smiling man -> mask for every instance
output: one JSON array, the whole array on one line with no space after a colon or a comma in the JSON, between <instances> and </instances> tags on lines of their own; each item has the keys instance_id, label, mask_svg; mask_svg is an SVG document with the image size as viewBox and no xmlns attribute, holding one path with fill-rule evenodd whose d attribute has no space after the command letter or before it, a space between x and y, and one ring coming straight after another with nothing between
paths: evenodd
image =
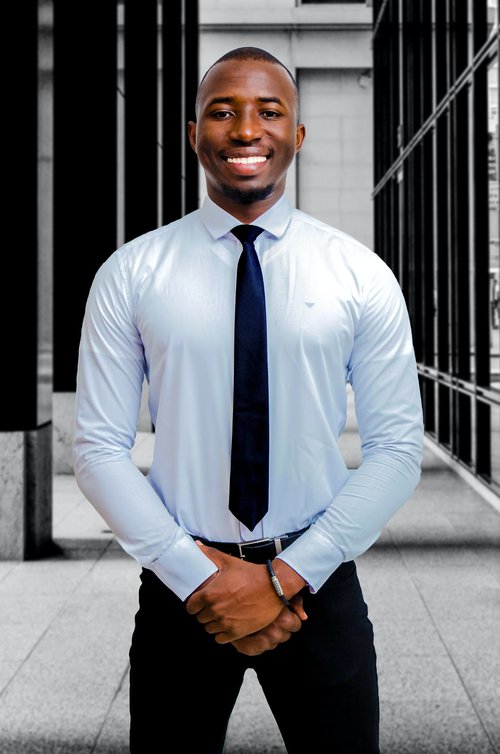
<instances>
[{"instance_id":1,"label":"smiling man","mask_svg":"<svg viewBox=\"0 0 500 754\"><path fill-rule=\"evenodd\" d=\"M82 330L78 375L74 453L77 484L109 524L125 550L144 566L130 657L131 752L222 752L228 721L247 668L254 667L289 752L378 753L378 690L372 629L353 560L372 545L389 519L411 495L420 478L423 433L420 397L409 319L399 284L385 262L355 239L292 208L284 194L287 172L306 135L298 119L298 91L292 75L274 56L257 48L237 48L214 63L199 85L195 122L189 123L189 138L204 171L208 194L200 210L123 245L99 269L90 292ZM153 463L146 479L131 462L144 373L150 385L149 407L156 432ZM348 472L337 443L346 418L346 380L354 388L363 459L359 469Z\"/></svg>"}]
</instances>

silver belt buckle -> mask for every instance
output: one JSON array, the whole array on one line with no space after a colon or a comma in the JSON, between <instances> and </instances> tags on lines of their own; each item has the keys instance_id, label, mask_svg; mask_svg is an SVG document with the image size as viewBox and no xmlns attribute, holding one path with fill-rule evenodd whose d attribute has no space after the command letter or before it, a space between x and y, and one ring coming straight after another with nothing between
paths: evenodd
<instances>
[{"instance_id":1,"label":"silver belt buckle","mask_svg":"<svg viewBox=\"0 0 500 754\"><path fill-rule=\"evenodd\" d=\"M281 552L281 543L279 539L267 537L259 539L252 540L241 543L237 543L239 554L240 559L245 559L246 556L244 554L242 548L249 545L266 543L270 543L274 541L277 549L278 547L277 542L279 542L279 548L280 546L279 552Z\"/></svg>"}]
</instances>

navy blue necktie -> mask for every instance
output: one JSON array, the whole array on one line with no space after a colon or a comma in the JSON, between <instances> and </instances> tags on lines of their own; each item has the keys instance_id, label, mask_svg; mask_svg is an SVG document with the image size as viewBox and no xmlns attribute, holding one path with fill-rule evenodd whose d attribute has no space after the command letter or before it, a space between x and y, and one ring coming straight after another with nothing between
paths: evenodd
<instances>
[{"instance_id":1,"label":"navy blue necktie","mask_svg":"<svg viewBox=\"0 0 500 754\"><path fill-rule=\"evenodd\" d=\"M234 382L230 488L229 495L229 509L249 530L253 530L268 510L269 464L269 428L267 342L265 296L262 272L253 242L264 229L250 225L241 225L232 229L232 233L242 242L243 248L238 264L236 287L234 348Z\"/></svg>"}]
</instances>

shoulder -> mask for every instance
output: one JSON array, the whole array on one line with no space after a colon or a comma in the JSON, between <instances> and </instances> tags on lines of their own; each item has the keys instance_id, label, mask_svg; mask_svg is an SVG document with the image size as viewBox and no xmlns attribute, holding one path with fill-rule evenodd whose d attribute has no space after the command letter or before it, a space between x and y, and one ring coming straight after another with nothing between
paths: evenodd
<instances>
[{"instance_id":1,"label":"shoulder","mask_svg":"<svg viewBox=\"0 0 500 754\"><path fill-rule=\"evenodd\" d=\"M153 274L161 261L166 259L171 250L183 245L183 241L191 234L194 227L201 225L198 215L200 211L195 211L171 223L145 233L123 244L117 249L100 265L95 274L92 286L93 290L111 290L124 292L127 298L131 301L133 290L146 278Z\"/></svg>"},{"instance_id":2,"label":"shoulder","mask_svg":"<svg viewBox=\"0 0 500 754\"><path fill-rule=\"evenodd\" d=\"M346 269L361 282L368 284L372 281L374 276L389 277L394 277L389 266L376 251L368 247L355 237L296 208L292 213L290 228L293 237L307 249L310 254L316 253L325 256L333 263Z\"/></svg>"},{"instance_id":3,"label":"shoulder","mask_svg":"<svg viewBox=\"0 0 500 754\"><path fill-rule=\"evenodd\" d=\"M180 238L190 234L195 227L199 227L200 223L200 211L196 210L181 218L168 224L152 230L141 235L123 244L115 253L121 262L126 263L131 262L135 259L151 256L153 257L159 253L163 253L168 250L170 245L178 242Z\"/></svg>"}]
</instances>

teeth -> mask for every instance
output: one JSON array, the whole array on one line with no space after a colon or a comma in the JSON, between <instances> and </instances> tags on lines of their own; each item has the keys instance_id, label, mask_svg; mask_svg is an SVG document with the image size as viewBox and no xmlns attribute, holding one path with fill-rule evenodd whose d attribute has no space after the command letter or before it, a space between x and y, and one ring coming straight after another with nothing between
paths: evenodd
<instances>
[{"instance_id":1,"label":"teeth","mask_svg":"<svg viewBox=\"0 0 500 754\"><path fill-rule=\"evenodd\" d=\"M232 158L232 157L227 158L227 162L237 164L253 164L262 163L266 161L268 157L262 156L253 156L249 157L236 157Z\"/></svg>"}]
</instances>

